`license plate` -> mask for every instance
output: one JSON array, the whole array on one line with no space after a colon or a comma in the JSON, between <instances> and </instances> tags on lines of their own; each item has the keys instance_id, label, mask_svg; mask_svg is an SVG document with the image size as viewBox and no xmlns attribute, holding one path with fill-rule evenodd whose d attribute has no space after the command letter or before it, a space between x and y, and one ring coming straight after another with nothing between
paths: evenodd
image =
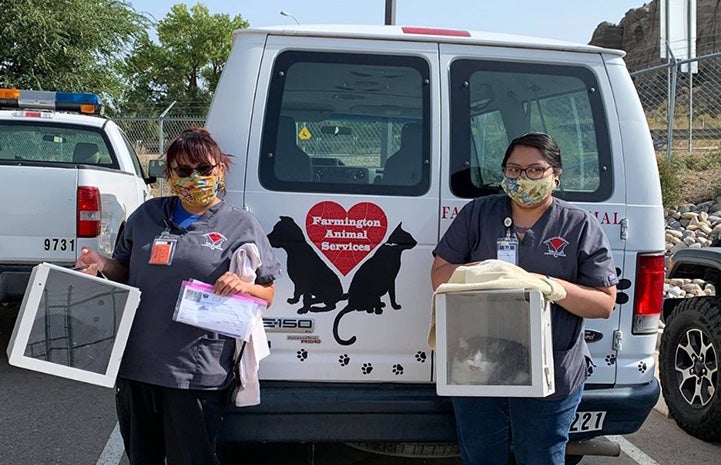
<instances>
[{"instance_id":1,"label":"license plate","mask_svg":"<svg viewBox=\"0 0 721 465\"><path fill-rule=\"evenodd\" d=\"M601 430L605 419L606 411L581 411L575 413L575 417L570 428L570 433L578 433Z\"/></svg>"}]
</instances>

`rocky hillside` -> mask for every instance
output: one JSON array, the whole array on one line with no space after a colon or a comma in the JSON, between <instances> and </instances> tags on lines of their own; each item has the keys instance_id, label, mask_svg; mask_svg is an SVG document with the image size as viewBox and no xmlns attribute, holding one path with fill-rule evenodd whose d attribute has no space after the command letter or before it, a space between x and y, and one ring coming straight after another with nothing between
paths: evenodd
<instances>
[{"instance_id":1,"label":"rocky hillside","mask_svg":"<svg viewBox=\"0 0 721 465\"><path fill-rule=\"evenodd\" d=\"M665 0L653 0L635 9L629 10L617 25L607 22L599 24L593 34L590 44L609 48L622 49L628 53L625 60L630 70L644 69L661 63L659 48L659 2ZM721 0L697 0L697 55L701 56L721 50Z\"/></svg>"}]
</instances>

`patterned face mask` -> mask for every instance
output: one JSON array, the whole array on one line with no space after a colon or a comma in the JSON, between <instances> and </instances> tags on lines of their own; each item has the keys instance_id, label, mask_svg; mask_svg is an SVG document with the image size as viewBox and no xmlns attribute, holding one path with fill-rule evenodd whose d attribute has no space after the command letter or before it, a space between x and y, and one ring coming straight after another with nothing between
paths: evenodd
<instances>
[{"instance_id":1,"label":"patterned face mask","mask_svg":"<svg viewBox=\"0 0 721 465\"><path fill-rule=\"evenodd\" d=\"M202 176L195 172L190 177L182 178L174 174L171 175L170 180L172 192L188 205L199 207L205 207L212 203L215 199L219 191L222 190L224 183L222 177L214 175Z\"/></svg>"},{"instance_id":2,"label":"patterned face mask","mask_svg":"<svg viewBox=\"0 0 721 465\"><path fill-rule=\"evenodd\" d=\"M539 204L544 199L550 195L556 187L556 182L554 176L550 176L535 180L530 180L524 174L515 179L504 177L501 186L506 194L517 203L527 207L531 207Z\"/></svg>"}]
</instances>

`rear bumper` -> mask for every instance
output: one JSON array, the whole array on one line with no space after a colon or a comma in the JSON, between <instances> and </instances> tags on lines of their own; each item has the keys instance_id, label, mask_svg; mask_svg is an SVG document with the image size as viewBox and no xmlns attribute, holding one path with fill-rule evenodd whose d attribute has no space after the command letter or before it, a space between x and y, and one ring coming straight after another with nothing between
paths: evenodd
<instances>
[{"instance_id":1,"label":"rear bumper","mask_svg":"<svg viewBox=\"0 0 721 465\"><path fill-rule=\"evenodd\" d=\"M34 265L6 265L0 264L0 302L5 301L21 299L25 291L33 266Z\"/></svg>"},{"instance_id":2,"label":"rear bumper","mask_svg":"<svg viewBox=\"0 0 721 465\"><path fill-rule=\"evenodd\" d=\"M434 384L343 384L266 381L261 383L261 405L241 408L228 407L219 440L231 442L456 442L454 414L450 398L437 396ZM603 430L571 435L571 442L610 434L617 435L633 433L639 429L658 399L659 383L655 380L645 385L596 389L587 385L579 411L607 411Z\"/></svg>"}]
</instances>

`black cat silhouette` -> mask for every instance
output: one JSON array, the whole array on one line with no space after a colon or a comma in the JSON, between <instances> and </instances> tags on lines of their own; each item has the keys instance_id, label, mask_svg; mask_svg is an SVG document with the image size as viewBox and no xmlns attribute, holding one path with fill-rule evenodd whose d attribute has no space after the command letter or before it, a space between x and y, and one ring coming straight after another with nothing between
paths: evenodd
<instances>
[{"instance_id":1,"label":"black cat silhouette","mask_svg":"<svg viewBox=\"0 0 721 465\"><path fill-rule=\"evenodd\" d=\"M302 307L296 313L303 314L309 312L322 312L334 310L338 301L344 298L342 286L338 277L323 261L308 243L306 242L302 231L292 218L285 216L281 216L279 221L267 236L272 247L285 249L287 256L287 269L288 275L294 285L293 297L286 300L290 304L295 304L303 297ZM320 302L324 303L324 306L312 306Z\"/></svg>"},{"instance_id":2,"label":"black cat silhouette","mask_svg":"<svg viewBox=\"0 0 721 465\"><path fill-rule=\"evenodd\" d=\"M352 279L347 296L349 304L335 316L333 328L334 339L341 345L351 345L357 340L356 335L344 341L338 334L338 328L341 318L346 314L353 311L365 311L369 313L382 314L385 303L381 301L381 297L388 293L392 308L398 310L402 307L396 302L395 281L401 267L401 253L416 246L417 242L410 233L402 229L402 223L399 224L389 236L386 242L382 244L366 262L362 264Z\"/></svg>"}]
</instances>

